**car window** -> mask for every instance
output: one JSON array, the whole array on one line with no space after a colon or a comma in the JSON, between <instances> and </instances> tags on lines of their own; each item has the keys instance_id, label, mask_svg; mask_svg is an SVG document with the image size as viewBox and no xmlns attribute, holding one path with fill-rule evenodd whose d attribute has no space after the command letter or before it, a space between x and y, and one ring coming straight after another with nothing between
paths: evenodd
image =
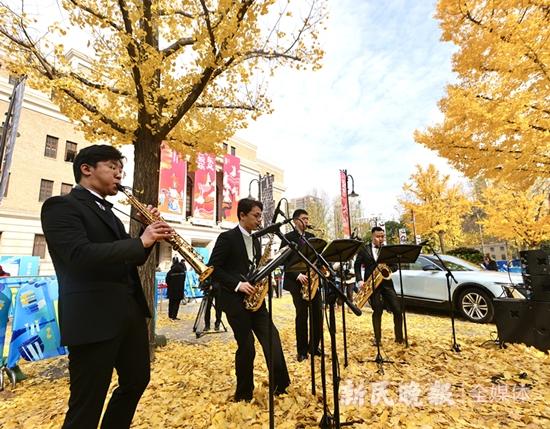
<instances>
[{"instance_id":1,"label":"car window","mask_svg":"<svg viewBox=\"0 0 550 429\"><path fill-rule=\"evenodd\" d=\"M433 270L434 266L434 262L427 258L423 257L419 257L415 263L418 267L417 269L420 270Z\"/></svg>"},{"instance_id":2,"label":"car window","mask_svg":"<svg viewBox=\"0 0 550 429\"><path fill-rule=\"evenodd\" d=\"M471 271L480 270L476 266L470 263L459 258L454 257L449 255L440 255L449 270L454 271ZM438 266L441 267L441 263L435 258L430 258L431 261Z\"/></svg>"}]
</instances>

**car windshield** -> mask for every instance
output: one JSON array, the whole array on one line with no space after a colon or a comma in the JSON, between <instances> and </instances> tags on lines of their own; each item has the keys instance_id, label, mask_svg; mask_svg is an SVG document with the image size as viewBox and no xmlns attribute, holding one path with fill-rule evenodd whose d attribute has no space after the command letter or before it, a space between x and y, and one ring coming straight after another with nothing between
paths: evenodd
<instances>
[{"instance_id":1,"label":"car windshield","mask_svg":"<svg viewBox=\"0 0 550 429\"><path fill-rule=\"evenodd\" d=\"M472 263L467 261L460 258L449 255L440 255L441 259L444 261L446 266L452 271L481 271L481 268ZM430 256L430 260L436 264L436 265L441 266L441 264L437 258Z\"/></svg>"}]
</instances>

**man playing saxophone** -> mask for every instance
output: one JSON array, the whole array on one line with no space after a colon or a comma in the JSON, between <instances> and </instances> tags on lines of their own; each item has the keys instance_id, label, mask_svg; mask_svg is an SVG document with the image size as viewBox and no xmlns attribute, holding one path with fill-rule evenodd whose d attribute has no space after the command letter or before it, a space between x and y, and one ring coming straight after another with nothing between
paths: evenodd
<instances>
[{"instance_id":1,"label":"man playing saxophone","mask_svg":"<svg viewBox=\"0 0 550 429\"><path fill-rule=\"evenodd\" d=\"M375 340L375 344L380 344L381 338L381 320L385 304L393 314L395 339L396 343L403 343L402 318L401 307L393 286L393 282L391 278L384 279L374 291L369 300L370 305L373 310L372 319ZM370 278L377 266L377 262L380 251L385 239L385 234L383 228L376 226L371 229L372 237L371 242L362 247L357 256L355 261L354 268L355 274L359 289L363 287L365 281L369 281ZM364 265L364 274L362 278L361 274L361 269Z\"/></svg>"},{"instance_id":2,"label":"man playing saxophone","mask_svg":"<svg viewBox=\"0 0 550 429\"><path fill-rule=\"evenodd\" d=\"M322 315L320 297L320 291L315 291L312 293L311 306L312 313L311 322L311 328L312 334L310 339L311 343L308 340L308 312L310 300L305 300L301 290L308 285L308 279L307 272L300 273L287 271L285 269L283 288L291 293L296 312L295 323L297 358L299 362L307 359L309 350L313 349L314 354L320 356L322 351L319 348L320 338L322 326ZM302 244L302 240L308 239L315 236L311 233L305 230L309 227L309 216L306 210L300 209L296 209L292 216L295 229L285 235L286 239L291 242ZM285 264L285 268L293 264L296 260L292 258Z\"/></svg>"},{"instance_id":3,"label":"man playing saxophone","mask_svg":"<svg viewBox=\"0 0 550 429\"><path fill-rule=\"evenodd\" d=\"M254 385L253 374L255 353L254 338L254 333L261 345L267 361L269 342L268 330L270 321L264 301L257 311L249 311L245 308L244 299L255 292L255 286L249 283L246 278L251 266L259 263L261 253L260 242L250 234L260 227L263 207L261 202L246 198L239 201L237 211L239 219L239 223L236 228L219 234L208 265L214 266L213 280L221 285L219 296L220 304L233 331L238 347L235 357L235 365L237 384L234 399L238 401L250 401L253 396ZM273 346L273 372L275 394L285 393L290 381L278 331L272 324Z\"/></svg>"}]
</instances>

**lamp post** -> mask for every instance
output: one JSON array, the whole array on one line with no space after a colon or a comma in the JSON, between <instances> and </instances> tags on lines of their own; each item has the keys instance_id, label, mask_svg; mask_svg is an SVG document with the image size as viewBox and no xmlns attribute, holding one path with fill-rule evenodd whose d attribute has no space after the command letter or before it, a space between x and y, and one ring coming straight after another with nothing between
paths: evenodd
<instances>
[{"instance_id":1,"label":"lamp post","mask_svg":"<svg viewBox=\"0 0 550 429\"><path fill-rule=\"evenodd\" d=\"M351 238L352 233L351 224L351 215L349 201L349 197L350 197L354 198L359 196L360 195L356 193L354 189L354 179L352 175L348 174L347 170L343 170L344 176L345 174L346 196L346 202L348 217L347 222L348 220L348 230ZM351 192L349 192L349 181L351 178Z\"/></svg>"},{"instance_id":2,"label":"lamp post","mask_svg":"<svg viewBox=\"0 0 550 429\"><path fill-rule=\"evenodd\" d=\"M248 198L250 199L254 199L254 197L251 192L252 184L255 182L257 182L258 186L258 200L262 201L261 200L261 185L260 185L262 177L260 173L257 178L252 179L249 183L248 188L249 186L249 191Z\"/></svg>"}]
</instances>

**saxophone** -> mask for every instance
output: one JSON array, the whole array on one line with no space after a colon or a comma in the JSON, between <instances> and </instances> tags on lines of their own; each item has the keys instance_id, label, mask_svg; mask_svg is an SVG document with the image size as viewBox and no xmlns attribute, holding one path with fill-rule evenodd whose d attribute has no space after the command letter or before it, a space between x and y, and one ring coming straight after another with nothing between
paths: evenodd
<instances>
[{"instance_id":1,"label":"saxophone","mask_svg":"<svg viewBox=\"0 0 550 429\"><path fill-rule=\"evenodd\" d=\"M186 262L188 262L198 275L200 284L212 274L214 268L206 265L203 261L201 256L194 250L192 246L188 243L179 235L176 232L173 236L164 239L171 244L172 248L180 254ZM145 224L149 225L157 221L165 221L161 216L157 217L151 214L144 204L135 198L130 191L130 189L119 184L117 188L125 194L129 202L145 219Z\"/></svg>"},{"instance_id":2,"label":"saxophone","mask_svg":"<svg viewBox=\"0 0 550 429\"><path fill-rule=\"evenodd\" d=\"M315 272L311 272L310 277L311 286L310 287L309 282L305 284L302 284L301 291L302 299L306 301L312 300L315 296L318 290L320 282L319 275ZM329 276L328 270L323 265L320 269L323 274L327 277ZM311 289L311 294L309 293Z\"/></svg>"},{"instance_id":3,"label":"saxophone","mask_svg":"<svg viewBox=\"0 0 550 429\"><path fill-rule=\"evenodd\" d=\"M357 293L354 298L354 303L358 308L362 308L367 302L370 297L376 288L381 284L383 280L390 280L392 272L391 268L387 265L381 263L376 266L373 272L369 277L363 284Z\"/></svg>"},{"instance_id":4,"label":"saxophone","mask_svg":"<svg viewBox=\"0 0 550 429\"><path fill-rule=\"evenodd\" d=\"M244 300L245 309L253 312L257 311L261 306L264 300L269 288L269 278L265 278L255 285L256 290L250 295L247 295ZM274 234L272 234L267 245L266 246L258 264L258 268L265 266L269 259L271 254L271 250L274 238Z\"/></svg>"}]
</instances>

